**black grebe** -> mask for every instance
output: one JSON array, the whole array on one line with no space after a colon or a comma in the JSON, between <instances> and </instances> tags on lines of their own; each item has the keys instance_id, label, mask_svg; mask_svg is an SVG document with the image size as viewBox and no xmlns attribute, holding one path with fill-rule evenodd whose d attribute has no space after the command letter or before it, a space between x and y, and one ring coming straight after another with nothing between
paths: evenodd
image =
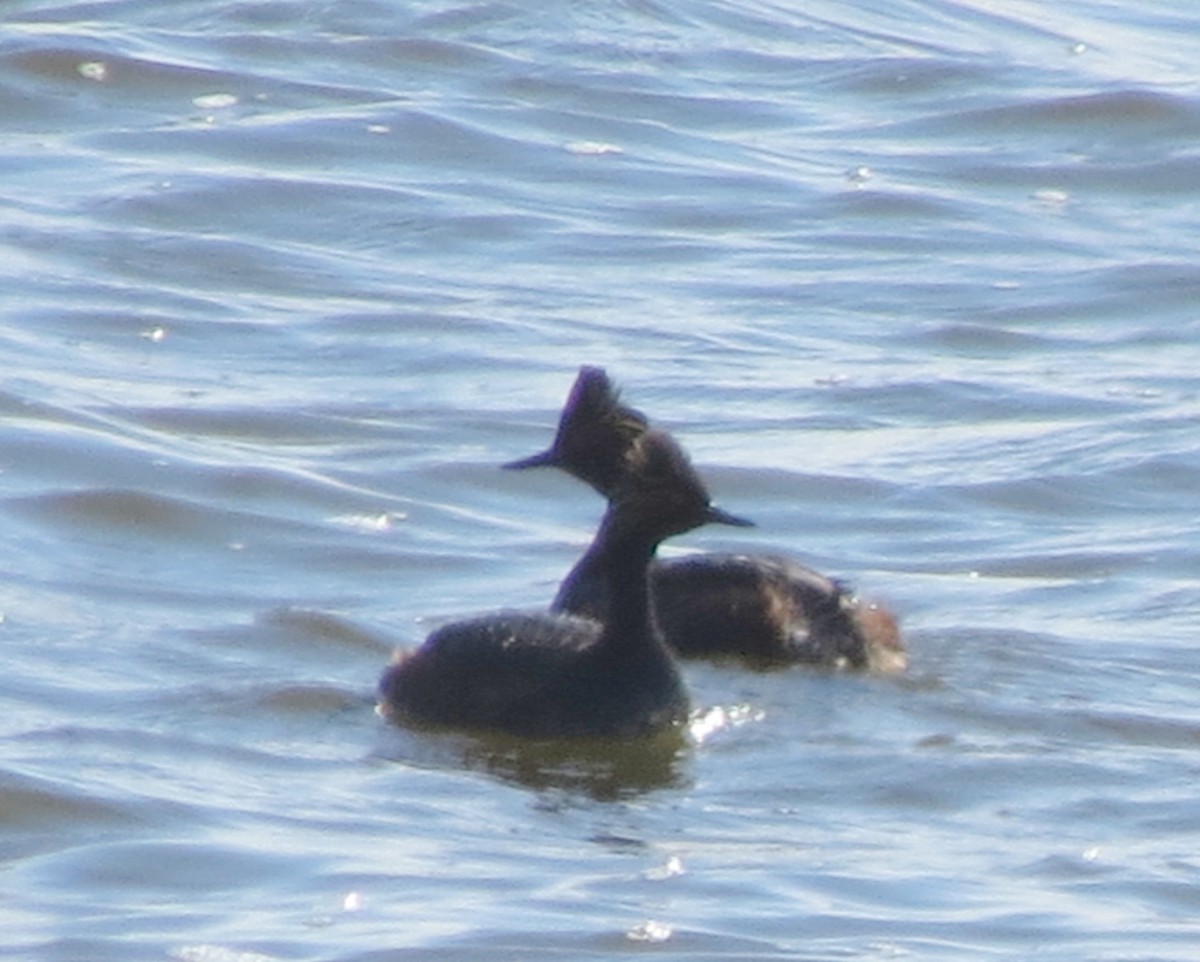
<instances>
[{"instance_id":1,"label":"black grebe","mask_svg":"<svg viewBox=\"0 0 1200 962\"><path fill-rule=\"evenodd\" d=\"M677 444L668 435L650 429L639 436L639 462L618 481L594 541L586 554L608 596L604 623L563 613L500 612L446 625L433 632L419 649L398 659L385 671L379 687L383 713L400 721L541 738L593 736L605 737L649 734L685 720L689 704L679 673L655 626L649 598L648 566L660 541L708 522L745 523L710 505L708 493Z\"/></svg>"},{"instance_id":2,"label":"black grebe","mask_svg":"<svg viewBox=\"0 0 1200 962\"><path fill-rule=\"evenodd\" d=\"M798 663L882 672L900 672L908 665L895 616L879 605L863 602L843 584L782 555L711 553L675 559L658 559L651 568L651 588L658 622L666 644L683 657L737 656L758 664ZM605 497L611 497L614 481L644 458L644 438L656 434L643 414L623 404L603 368L582 367L561 415L553 445L542 453L504 465L510 468L556 466L588 483ZM604 619L608 600L596 563L586 554L562 583L551 610Z\"/></svg>"}]
</instances>

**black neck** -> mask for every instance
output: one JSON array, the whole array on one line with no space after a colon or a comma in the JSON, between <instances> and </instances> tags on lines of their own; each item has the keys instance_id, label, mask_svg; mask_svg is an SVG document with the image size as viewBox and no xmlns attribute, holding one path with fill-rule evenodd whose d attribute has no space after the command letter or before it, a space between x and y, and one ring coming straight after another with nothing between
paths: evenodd
<instances>
[{"instance_id":1,"label":"black neck","mask_svg":"<svg viewBox=\"0 0 1200 962\"><path fill-rule=\"evenodd\" d=\"M552 605L552 610L595 618L604 623L606 643L613 651L644 651L661 647L653 621L649 584L649 567L657 547L657 540L630 531L618 532L609 510L594 541L563 581Z\"/></svg>"},{"instance_id":2,"label":"black neck","mask_svg":"<svg viewBox=\"0 0 1200 962\"><path fill-rule=\"evenodd\" d=\"M551 605L551 611L571 614L603 620L608 610L608 587L602 554L602 545L594 541L562 581Z\"/></svg>"},{"instance_id":3,"label":"black neck","mask_svg":"<svg viewBox=\"0 0 1200 962\"><path fill-rule=\"evenodd\" d=\"M611 546L603 558L601 574L607 589L608 606L604 622L607 644L615 651L639 651L661 647L654 624L649 585L649 565L657 546L652 543L623 544L619 550Z\"/></svg>"}]
</instances>

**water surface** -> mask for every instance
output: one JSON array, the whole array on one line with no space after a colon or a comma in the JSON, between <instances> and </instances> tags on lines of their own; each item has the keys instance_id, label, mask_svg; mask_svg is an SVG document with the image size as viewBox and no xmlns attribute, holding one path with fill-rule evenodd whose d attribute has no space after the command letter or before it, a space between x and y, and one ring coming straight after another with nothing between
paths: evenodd
<instances>
[{"instance_id":1,"label":"water surface","mask_svg":"<svg viewBox=\"0 0 1200 962\"><path fill-rule=\"evenodd\" d=\"M1195 804L1200 718L1194 651L1197 587L1200 103L1194 5L1166 0L1127 10L1073 2L725 3L178 2L11 0L0 13L0 526L3 532L0 808L5 955L20 959L224 962L623 958L648 952L685 959L1191 959L1199 936ZM375 717L372 687L395 646L415 645L440 620L501 605L543 606L590 536L602 505L565 476L500 472L496 465L543 447L579 364L604 364L636 404L679 435L724 505L760 527L695 532L672 546L785 550L889 603L902 615L914 665L899 680L688 665L696 716L687 750L545 748L401 731Z\"/></svg>"}]
</instances>

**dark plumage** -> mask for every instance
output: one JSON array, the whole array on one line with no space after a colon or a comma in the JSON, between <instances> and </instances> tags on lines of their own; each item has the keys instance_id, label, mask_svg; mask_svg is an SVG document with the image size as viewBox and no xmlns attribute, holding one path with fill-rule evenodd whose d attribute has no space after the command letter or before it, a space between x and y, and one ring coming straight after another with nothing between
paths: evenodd
<instances>
[{"instance_id":1,"label":"dark plumage","mask_svg":"<svg viewBox=\"0 0 1200 962\"><path fill-rule=\"evenodd\" d=\"M908 662L895 617L883 607L863 602L843 584L782 555L699 554L677 559L659 559L652 564L650 580L657 619L667 646L683 657L735 656L757 663L797 663L888 672L903 671ZM643 458L645 439L656 434L643 414L622 404L616 390L602 368L582 367L563 411L552 447L537 455L505 465L511 468L555 466L585 481L608 499L625 471L632 471ZM551 609L604 620L607 609L606 587L593 559L586 554L562 583Z\"/></svg>"},{"instance_id":2,"label":"dark plumage","mask_svg":"<svg viewBox=\"0 0 1200 962\"><path fill-rule=\"evenodd\" d=\"M639 461L640 441L650 428L649 421L641 412L619 403L617 392L603 369L583 365L568 397L553 444L543 452L503 465L511 470L545 466L561 468L610 498L625 475Z\"/></svg>"},{"instance_id":3,"label":"dark plumage","mask_svg":"<svg viewBox=\"0 0 1200 962\"><path fill-rule=\"evenodd\" d=\"M648 566L659 541L706 523L731 518L710 505L708 494L680 449L669 436L649 429L638 438L642 453L636 468L625 473L613 490L609 506L588 554L597 580L605 585L607 608L604 623L567 614L502 612L448 624L434 631L419 649L401 657L386 670L379 686L384 713L407 722L533 737L623 736L648 734L685 720L689 704L679 673L654 624L649 603Z\"/></svg>"}]
</instances>

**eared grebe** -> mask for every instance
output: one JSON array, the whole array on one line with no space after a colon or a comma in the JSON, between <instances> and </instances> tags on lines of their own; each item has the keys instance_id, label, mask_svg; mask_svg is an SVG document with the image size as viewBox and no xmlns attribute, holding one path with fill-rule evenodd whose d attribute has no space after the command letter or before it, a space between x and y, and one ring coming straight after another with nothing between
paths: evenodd
<instances>
[{"instance_id":1,"label":"eared grebe","mask_svg":"<svg viewBox=\"0 0 1200 962\"><path fill-rule=\"evenodd\" d=\"M708 493L677 444L667 435L650 429L639 436L639 462L615 484L608 509L587 554L608 600L604 623L563 613L499 612L445 625L432 633L418 650L402 656L386 670L379 685L383 713L400 721L541 738L648 734L685 720L689 704L679 673L654 624L649 598L648 566L660 540L710 522L746 523L710 505Z\"/></svg>"},{"instance_id":2,"label":"eared grebe","mask_svg":"<svg viewBox=\"0 0 1200 962\"><path fill-rule=\"evenodd\" d=\"M658 559L651 568L651 587L657 620L667 645L683 657L737 656L759 664L798 663L883 672L904 671L908 662L895 617L887 609L862 601L844 585L782 555L707 553L675 559ZM657 434L643 414L624 405L603 368L582 367L561 415L553 445L542 453L504 465L510 469L553 465L581 479L609 499L621 474L632 469L643 456L644 440ZM605 585L595 561L586 554L561 584L551 610L604 620L608 604Z\"/></svg>"}]
</instances>

